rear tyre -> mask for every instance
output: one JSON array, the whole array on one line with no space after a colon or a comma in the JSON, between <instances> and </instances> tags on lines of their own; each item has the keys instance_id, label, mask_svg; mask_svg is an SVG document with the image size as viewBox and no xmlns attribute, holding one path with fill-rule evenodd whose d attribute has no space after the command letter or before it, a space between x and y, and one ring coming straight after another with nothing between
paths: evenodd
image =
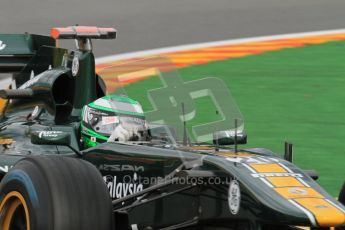
<instances>
[{"instance_id":1,"label":"rear tyre","mask_svg":"<svg viewBox=\"0 0 345 230\"><path fill-rule=\"evenodd\" d=\"M0 230L7 230L92 230L96 229L103 230L111 230L113 222L112 219L112 206L108 191L98 170L91 164L85 161L78 159L59 156L40 156L22 159L5 176L1 182L0 191Z\"/></svg>"}]
</instances>

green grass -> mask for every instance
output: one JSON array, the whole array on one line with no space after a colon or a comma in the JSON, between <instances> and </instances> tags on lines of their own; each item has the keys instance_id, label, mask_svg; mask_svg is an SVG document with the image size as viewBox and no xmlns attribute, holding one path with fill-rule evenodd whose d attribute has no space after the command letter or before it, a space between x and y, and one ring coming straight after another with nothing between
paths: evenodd
<instances>
[{"instance_id":1,"label":"green grass","mask_svg":"<svg viewBox=\"0 0 345 230\"><path fill-rule=\"evenodd\" d=\"M345 178L345 42L332 42L321 45L311 45L303 48L285 49L281 51L271 52L259 55L210 63L206 65L194 66L179 70L182 78L186 81L212 76L221 78L230 89L245 118L245 123L249 144L245 147L264 147L279 153L283 153L283 142L287 140L294 144L294 163L304 169L316 169L320 175L319 183L336 197ZM160 85L158 78L151 79L128 86L127 90L130 95L141 101L144 95L145 89L155 88ZM145 108L149 107L148 103L144 100Z\"/></svg>"}]
</instances>

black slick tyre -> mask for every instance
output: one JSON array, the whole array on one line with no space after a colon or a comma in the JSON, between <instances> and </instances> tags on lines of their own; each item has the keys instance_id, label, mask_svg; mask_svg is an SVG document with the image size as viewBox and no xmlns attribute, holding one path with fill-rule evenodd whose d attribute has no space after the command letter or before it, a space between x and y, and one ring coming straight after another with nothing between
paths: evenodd
<instances>
[{"instance_id":1,"label":"black slick tyre","mask_svg":"<svg viewBox=\"0 0 345 230\"><path fill-rule=\"evenodd\" d=\"M111 200L108 191L98 170L91 164L85 161L79 159L59 156L36 156L22 159L8 172L2 180L0 186L0 229L5 230L96 230L111 230L113 225Z\"/></svg>"}]
</instances>

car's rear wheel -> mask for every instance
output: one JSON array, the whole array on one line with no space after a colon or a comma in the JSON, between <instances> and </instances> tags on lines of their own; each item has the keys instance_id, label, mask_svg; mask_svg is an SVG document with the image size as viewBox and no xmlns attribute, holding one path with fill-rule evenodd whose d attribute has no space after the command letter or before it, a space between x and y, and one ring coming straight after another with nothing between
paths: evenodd
<instances>
[{"instance_id":1,"label":"car's rear wheel","mask_svg":"<svg viewBox=\"0 0 345 230\"><path fill-rule=\"evenodd\" d=\"M97 229L104 230L108 230L112 229L112 208L109 193L98 170L88 162L79 159L57 156L40 156L22 159L5 176L1 182L0 191L0 230L7 230L92 230Z\"/></svg>"}]
</instances>

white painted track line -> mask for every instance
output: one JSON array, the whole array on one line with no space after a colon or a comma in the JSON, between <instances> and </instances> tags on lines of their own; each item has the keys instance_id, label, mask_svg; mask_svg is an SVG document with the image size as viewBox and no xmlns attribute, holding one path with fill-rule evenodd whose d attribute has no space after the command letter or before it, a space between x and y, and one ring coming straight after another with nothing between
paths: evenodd
<instances>
[{"instance_id":1,"label":"white painted track line","mask_svg":"<svg viewBox=\"0 0 345 230\"><path fill-rule=\"evenodd\" d=\"M218 41L202 43L193 44L162 48L149 50L140 51L120 54L96 58L96 64L103 64L116 61L127 59L144 57L145 56L157 55L165 53L175 52L195 49L226 45L233 45L250 42L256 42L274 40L294 38L323 35L328 35L341 33L345 33L345 29L339 29L335 30L328 30L318 31L299 33L286 34L266 36L255 37L238 39L234 39Z\"/></svg>"}]
</instances>

